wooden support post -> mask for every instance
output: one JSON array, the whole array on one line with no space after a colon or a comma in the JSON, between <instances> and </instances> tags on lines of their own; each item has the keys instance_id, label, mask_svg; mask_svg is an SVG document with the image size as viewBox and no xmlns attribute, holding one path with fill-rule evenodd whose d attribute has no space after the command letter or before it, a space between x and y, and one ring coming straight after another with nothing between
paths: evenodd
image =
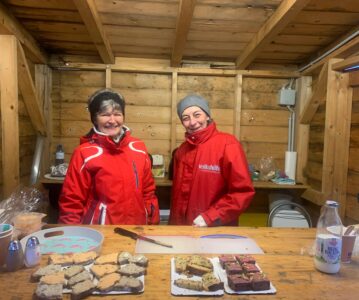
<instances>
[{"instance_id":1,"label":"wooden support post","mask_svg":"<svg viewBox=\"0 0 359 300\"><path fill-rule=\"evenodd\" d=\"M0 35L0 44L1 52L0 59L1 111L2 139L2 166L3 188L3 198L9 197L14 190L19 184L20 165L19 160L19 129L18 106L18 87L17 56L17 40L14 36L6 35Z\"/></svg>"},{"instance_id":2,"label":"wooden support post","mask_svg":"<svg viewBox=\"0 0 359 300\"><path fill-rule=\"evenodd\" d=\"M171 153L176 147L176 141L177 143L176 136L176 122L178 117L177 114L177 92L178 76L177 72L173 72L172 75L172 85L171 114Z\"/></svg>"},{"instance_id":3,"label":"wooden support post","mask_svg":"<svg viewBox=\"0 0 359 300\"><path fill-rule=\"evenodd\" d=\"M350 132L352 109L352 89L349 85L349 73L341 73L333 71L328 71L334 73L337 84L336 94L334 96L336 100L336 111L337 115L336 120L335 142L334 159L333 194L333 198L337 200L340 205L339 209L342 219L344 219L346 206L347 192L348 162L349 160ZM330 64L334 64L338 60L329 60Z\"/></svg>"},{"instance_id":4,"label":"wooden support post","mask_svg":"<svg viewBox=\"0 0 359 300\"><path fill-rule=\"evenodd\" d=\"M349 86L349 75L340 73L332 70L332 65L341 60L332 58L329 62L326 108L326 118L324 144L323 173L322 190L326 199L332 199L338 201L340 205L340 213L343 218L345 213L346 197L347 176L349 153L350 126L351 122L352 96L352 92Z\"/></svg>"},{"instance_id":5,"label":"wooden support post","mask_svg":"<svg viewBox=\"0 0 359 300\"><path fill-rule=\"evenodd\" d=\"M234 127L234 134L235 136L239 141L240 137L241 117L241 112L242 86L243 76L238 74L235 78L235 96L234 115L234 123L233 121Z\"/></svg>"},{"instance_id":6,"label":"wooden support post","mask_svg":"<svg viewBox=\"0 0 359 300\"><path fill-rule=\"evenodd\" d=\"M106 68L106 88L111 88L112 86L112 74L111 65L107 65Z\"/></svg>"},{"instance_id":7,"label":"wooden support post","mask_svg":"<svg viewBox=\"0 0 359 300\"><path fill-rule=\"evenodd\" d=\"M44 148L42 154L40 169L40 176L46 174L49 170L51 163L52 158L51 157L52 131L52 102L51 98L52 82L52 70L46 65L41 65L37 64L39 65L35 65L35 84L38 97L40 104L45 120L46 138L45 137Z\"/></svg>"},{"instance_id":8,"label":"wooden support post","mask_svg":"<svg viewBox=\"0 0 359 300\"><path fill-rule=\"evenodd\" d=\"M295 142L297 154L296 182L306 183L306 179L304 176L304 169L308 159L309 132L310 128L310 124L301 124L299 118L297 117L295 126L296 132L295 136L296 138ZM302 115L302 113L308 101L310 101L312 92L312 79L309 75L304 77L300 77L297 81L296 88L297 86L297 100L295 108L296 116Z\"/></svg>"},{"instance_id":9,"label":"wooden support post","mask_svg":"<svg viewBox=\"0 0 359 300\"><path fill-rule=\"evenodd\" d=\"M325 199L332 199L333 195L332 190L333 186L334 168L335 146L336 130L336 122L337 112L336 114L337 104L336 94L337 86L336 75L331 69L331 64L329 66L326 90L326 108L325 117L324 140L323 160L322 175L322 190Z\"/></svg>"}]
</instances>

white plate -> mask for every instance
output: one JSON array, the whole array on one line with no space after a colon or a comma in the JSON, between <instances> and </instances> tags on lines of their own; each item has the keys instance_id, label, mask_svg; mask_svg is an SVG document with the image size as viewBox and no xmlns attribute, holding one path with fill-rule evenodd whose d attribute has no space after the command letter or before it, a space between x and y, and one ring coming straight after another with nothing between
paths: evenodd
<instances>
[{"instance_id":1,"label":"white plate","mask_svg":"<svg viewBox=\"0 0 359 300\"><path fill-rule=\"evenodd\" d=\"M143 284L143 288L139 292L121 291L111 291L105 292L95 291L91 294L98 295L103 295L122 294L135 294L142 293L144 292L145 280L145 276L143 275L139 277L137 277ZM93 262L92 264L86 265L84 266L86 270L90 273L93 279L92 279L94 284L97 286L98 280L97 278L93 276L90 270L91 266L92 268ZM63 293L71 293L71 289L65 288L63 289ZM64 267L61 269L65 269L68 267Z\"/></svg>"},{"instance_id":2,"label":"white plate","mask_svg":"<svg viewBox=\"0 0 359 300\"><path fill-rule=\"evenodd\" d=\"M221 289L222 290L212 291L197 291L178 287L174 283L175 280L180 278L201 281L201 277L200 276L196 276L188 277L187 276L182 274L178 274L175 270L175 258L171 258L171 294L177 296L182 296L184 295L193 296L197 295L202 296L219 296L224 295L224 291ZM217 257L215 258L210 258L210 259L214 267L213 272L219 279L218 271L218 267L219 261Z\"/></svg>"},{"instance_id":3,"label":"white plate","mask_svg":"<svg viewBox=\"0 0 359 300\"><path fill-rule=\"evenodd\" d=\"M51 174L46 174L45 173L44 178L48 179L55 180L63 181L65 177L66 176L60 176L62 177L56 176L51 176Z\"/></svg>"},{"instance_id":4,"label":"white plate","mask_svg":"<svg viewBox=\"0 0 359 300\"><path fill-rule=\"evenodd\" d=\"M224 282L224 289L227 294L274 294L276 293L276 289L270 281L270 288L269 290L255 291L251 290L247 291L235 291L230 288L228 284L228 281L226 272L221 266L218 259L216 263L217 264L216 268L219 270L218 273L221 280L222 281ZM256 264L257 268L260 270L261 270L258 264Z\"/></svg>"}]
</instances>

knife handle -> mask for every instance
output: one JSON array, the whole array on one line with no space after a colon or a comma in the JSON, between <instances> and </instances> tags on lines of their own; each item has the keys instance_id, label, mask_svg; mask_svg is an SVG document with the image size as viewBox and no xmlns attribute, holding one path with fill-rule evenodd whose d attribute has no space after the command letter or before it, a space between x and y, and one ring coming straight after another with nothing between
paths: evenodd
<instances>
[{"instance_id":1,"label":"knife handle","mask_svg":"<svg viewBox=\"0 0 359 300\"><path fill-rule=\"evenodd\" d=\"M115 233L125 236L129 237L136 240L138 236L137 234L128 230L118 227L117 226L114 230Z\"/></svg>"}]
</instances>

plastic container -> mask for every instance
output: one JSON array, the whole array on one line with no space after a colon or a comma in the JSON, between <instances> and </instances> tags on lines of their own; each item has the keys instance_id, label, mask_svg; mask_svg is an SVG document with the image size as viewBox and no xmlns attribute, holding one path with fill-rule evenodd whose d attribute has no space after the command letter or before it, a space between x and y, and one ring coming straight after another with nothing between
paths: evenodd
<instances>
[{"instance_id":1,"label":"plastic container","mask_svg":"<svg viewBox=\"0 0 359 300\"><path fill-rule=\"evenodd\" d=\"M24 256L22 247L21 243L17 240L15 240L10 242L6 259L6 269L7 271L12 272L17 270L23 267L24 263Z\"/></svg>"},{"instance_id":2,"label":"plastic container","mask_svg":"<svg viewBox=\"0 0 359 300\"><path fill-rule=\"evenodd\" d=\"M304 228L308 228L312 226L312 224L310 216L304 207L298 203L293 201L293 197L291 195L279 193L269 193L269 214L267 224L267 226L272 227L287 227Z\"/></svg>"},{"instance_id":3,"label":"plastic container","mask_svg":"<svg viewBox=\"0 0 359 300\"><path fill-rule=\"evenodd\" d=\"M12 221L13 221L14 227L16 231L16 233L19 239L30 234L38 231L41 230L42 224L42 220L46 215L46 214L34 212L27 212L25 213L21 213L15 216Z\"/></svg>"},{"instance_id":4,"label":"plastic container","mask_svg":"<svg viewBox=\"0 0 359 300\"><path fill-rule=\"evenodd\" d=\"M13 230L13 226L10 224L2 223L4 224L0 224L0 237L5 236L7 236L10 232L11 234Z\"/></svg>"},{"instance_id":5,"label":"plastic container","mask_svg":"<svg viewBox=\"0 0 359 300\"><path fill-rule=\"evenodd\" d=\"M27 239L24 256L25 267L33 267L40 264L41 256L40 248L40 244L38 238L34 236L32 236Z\"/></svg>"},{"instance_id":6,"label":"plastic container","mask_svg":"<svg viewBox=\"0 0 359 300\"><path fill-rule=\"evenodd\" d=\"M7 235L4 235L0 237L0 267L5 264L8 251L9 245L11 241L12 237L12 232L8 232Z\"/></svg>"},{"instance_id":7,"label":"plastic container","mask_svg":"<svg viewBox=\"0 0 359 300\"><path fill-rule=\"evenodd\" d=\"M335 201L327 200L321 210L321 214L318 221L317 228L315 247L314 263L316 268L320 271L325 273L332 274L339 272L340 268L341 253L342 247L342 233L343 227L338 211L339 204Z\"/></svg>"}]
</instances>

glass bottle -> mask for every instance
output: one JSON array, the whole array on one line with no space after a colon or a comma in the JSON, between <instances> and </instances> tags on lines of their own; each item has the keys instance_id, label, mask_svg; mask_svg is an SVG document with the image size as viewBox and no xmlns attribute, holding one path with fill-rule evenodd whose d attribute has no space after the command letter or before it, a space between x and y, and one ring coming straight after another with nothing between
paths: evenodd
<instances>
[{"instance_id":1,"label":"glass bottle","mask_svg":"<svg viewBox=\"0 0 359 300\"><path fill-rule=\"evenodd\" d=\"M58 145L57 146L55 156L55 164L56 166L61 164L64 163L65 154L63 148L64 147L60 144Z\"/></svg>"},{"instance_id":2,"label":"glass bottle","mask_svg":"<svg viewBox=\"0 0 359 300\"><path fill-rule=\"evenodd\" d=\"M321 214L318 220L315 247L314 265L320 271L326 273L333 274L338 272L340 268L341 251L342 243L342 233L343 227L338 211L339 204L335 201L327 200L321 210Z\"/></svg>"}]
</instances>

